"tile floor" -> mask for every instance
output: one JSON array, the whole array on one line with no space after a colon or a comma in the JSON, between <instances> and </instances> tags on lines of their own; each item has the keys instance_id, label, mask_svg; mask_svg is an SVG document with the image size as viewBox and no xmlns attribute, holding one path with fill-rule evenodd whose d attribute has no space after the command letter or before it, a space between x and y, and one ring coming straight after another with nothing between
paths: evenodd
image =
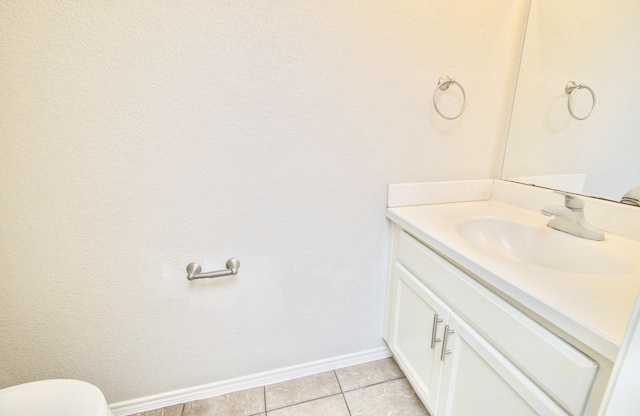
<instances>
[{"instance_id":1,"label":"tile floor","mask_svg":"<svg viewBox=\"0 0 640 416\"><path fill-rule=\"evenodd\" d=\"M392 358L386 359L321 373L301 378L206 399L195 401L137 414L134 416L305 416L360 416L393 415L430 416L418 398L402 372Z\"/></svg>"}]
</instances>

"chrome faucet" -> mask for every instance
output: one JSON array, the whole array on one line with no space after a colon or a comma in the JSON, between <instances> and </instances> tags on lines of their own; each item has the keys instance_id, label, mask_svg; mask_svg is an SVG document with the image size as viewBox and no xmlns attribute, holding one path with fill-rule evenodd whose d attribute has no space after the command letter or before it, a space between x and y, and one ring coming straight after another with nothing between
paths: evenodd
<instances>
[{"instance_id":1,"label":"chrome faucet","mask_svg":"<svg viewBox=\"0 0 640 416\"><path fill-rule=\"evenodd\" d=\"M547 216L553 216L547 225L552 228L582 238L599 241L604 240L604 232L591 225L586 219L584 212L585 202L574 195L558 191L554 192L565 196L564 206L556 205L550 205L545 207L540 211Z\"/></svg>"}]
</instances>

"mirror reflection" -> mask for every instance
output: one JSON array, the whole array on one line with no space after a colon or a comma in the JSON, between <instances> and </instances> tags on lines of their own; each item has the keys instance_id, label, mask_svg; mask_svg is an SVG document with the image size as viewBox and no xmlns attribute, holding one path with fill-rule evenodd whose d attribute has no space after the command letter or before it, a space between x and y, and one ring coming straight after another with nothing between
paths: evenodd
<instances>
[{"instance_id":1,"label":"mirror reflection","mask_svg":"<svg viewBox=\"0 0 640 416\"><path fill-rule=\"evenodd\" d=\"M614 2L566 0L532 0L502 172L502 179L510 180L618 201L629 203L640 202L640 94L640 25L636 22L640 14L640 0L618 0ZM571 81L579 87L572 92L570 109L567 86Z\"/></svg>"}]
</instances>

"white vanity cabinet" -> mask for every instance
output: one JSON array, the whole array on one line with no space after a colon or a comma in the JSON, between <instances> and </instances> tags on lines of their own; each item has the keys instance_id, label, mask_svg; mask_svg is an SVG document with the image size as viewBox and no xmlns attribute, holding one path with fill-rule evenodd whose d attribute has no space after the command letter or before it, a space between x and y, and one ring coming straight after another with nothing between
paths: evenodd
<instances>
[{"instance_id":1,"label":"white vanity cabinet","mask_svg":"<svg viewBox=\"0 0 640 416\"><path fill-rule=\"evenodd\" d=\"M391 262L388 285L385 338L396 359L432 416L501 415L582 415L598 370L598 364L492 292L409 234L393 225Z\"/></svg>"}]
</instances>

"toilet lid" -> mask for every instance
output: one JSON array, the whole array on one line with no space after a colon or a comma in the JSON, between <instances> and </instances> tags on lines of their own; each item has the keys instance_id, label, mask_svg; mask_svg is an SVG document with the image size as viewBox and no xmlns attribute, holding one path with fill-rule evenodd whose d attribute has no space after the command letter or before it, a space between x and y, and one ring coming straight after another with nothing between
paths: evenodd
<instances>
[{"instance_id":1,"label":"toilet lid","mask_svg":"<svg viewBox=\"0 0 640 416\"><path fill-rule=\"evenodd\" d=\"M0 390L0 416L16 416L20 415L39 416L107 416L111 414L101 391L96 387L88 383L76 380L56 379L32 382L11 387Z\"/></svg>"}]
</instances>

